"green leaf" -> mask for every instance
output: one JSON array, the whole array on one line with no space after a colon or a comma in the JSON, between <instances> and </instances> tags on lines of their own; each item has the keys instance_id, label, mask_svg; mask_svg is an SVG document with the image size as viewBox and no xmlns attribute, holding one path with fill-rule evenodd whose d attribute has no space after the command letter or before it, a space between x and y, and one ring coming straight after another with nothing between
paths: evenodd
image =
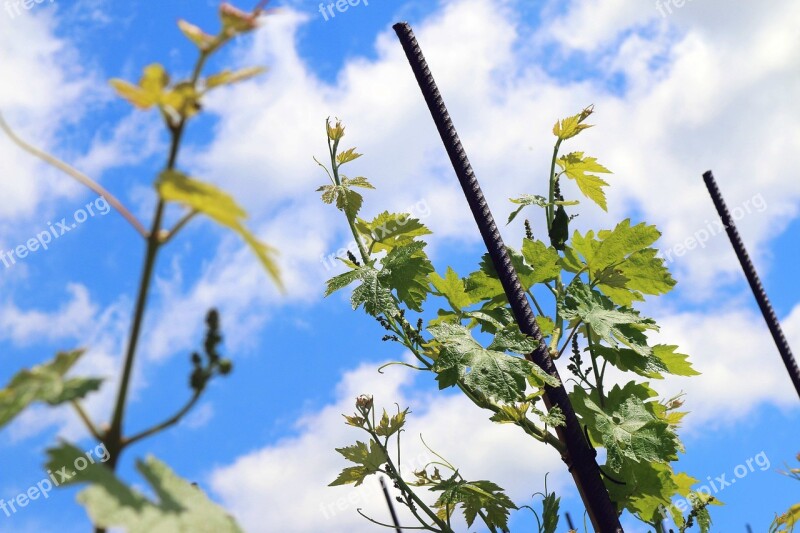
<instances>
[{"instance_id":1,"label":"green leaf","mask_svg":"<svg viewBox=\"0 0 800 533\"><path fill-rule=\"evenodd\" d=\"M584 195L596 203L605 211L607 211L606 197L602 187L609 186L607 182L595 175L598 173L611 173L610 171L598 163L596 159L591 157L584 157L584 152L573 152L559 158L556 162L558 166L562 168L564 174L571 179L575 180L579 188Z\"/></svg>"},{"instance_id":2,"label":"green leaf","mask_svg":"<svg viewBox=\"0 0 800 533\"><path fill-rule=\"evenodd\" d=\"M664 365L667 373L680 376L691 376L700 375L700 373L693 369L690 363L687 361L688 355L675 352L678 347L674 345L655 345L653 349L654 356L658 358Z\"/></svg>"},{"instance_id":3,"label":"green leaf","mask_svg":"<svg viewBox=\"0 0 800 533\"><path fill-rule=\"evenodd\" d=\"M5 426L31 404L37 402L45 402L53 406L82 398L91 392L98 390L103 380L95 378L77 378L65 379L65 375L75 364L84 353L84 349L75 351L59 353L53 361L18 372L0 393L0 427Z\"/></svg>"},{"instance_id":4,"label":"green leaf","mask_svg":"<svg viewBox=\"0 0 800 533\"><path fill-rule=\"evenodd\" d=\"M214 186L191 178L178 171L170 170L161 173L155 187L164 201L177 203L206 216L221 225L227 227L237 233L251 249L272 278L279 287L283 288L278 267L274 258L277 250L259 241L243 224L243 220L247 217L246 213L231 196Z\"/></svg>"},{"instance_id":5,"label":"green leaf","mask_svg":"<svg viewBox=\"0 0 800 533\"><path fill-rule=\"evenodd\" d=\"M329 486L335 486L353 483L357 486L363 483L364 479L368 476L378 472L381 466L387 462L387 460L381 448L374 441L370 441L368 445L359 440L355 445L337 449L335 450L351 462L358 464L358 466L345 468L334 481L329 484Z\"/></svg>"},{"instance_id":6,"label":"green leaf","mask_svg":"<svg viewBox=\"0 0 800 533\"><path fill-rule=\"evenodd\" d=\"M465 280L465 287L470 297L479 300L490 300L494 302L504 304L508 301L490 256L487 252L482 257L479 270L469 274ZM526 262L522 254L507 245L506 249L525 291L535 283L538 276Z\"/></svg>"},{"instance_id":7,"label":"green leaf","mask_svg":"<svg viewBox=\"0 0 800 533\"><path fill-rule=\"evenodd\" d=\"M542 533L556 533L559 519L560 498L556 497L555 493L548 493L543 500Z\"/></svg>"},{"instance_id":8,"label":"green leaf","mask_svg":"<svg viewBox=\"0 0 800 533\"><path fill-rule=\"evenodd\" d=\"M440 295L446 298L454 310L462 310L479 301L467 293L464 282L451 267L448 267L444 278L435 272L431 272L428 277L429 281Z\"/></svg>"},{"instance_id":9,"label":"green leaf","mask_svg":"<svg viewBox=\"0 0 800 533\"><path fill-rule=\"evenodd\" d=\"M533 374L546 383L557 386L558 381L530 362L521 358L510 356L502 352L485 348L474 340L469 330L461 325L442 323L427 329L441 345L439 355L434 364L433 369L438 374L439 386L443 388L454 385L459 379L464 379L465 383L481 391L488 396L507 402L513 402L524 398L528 374Z\"/></svg>"},{"instance_id":10,"label":"green leaf","mask_svg":"<svg viewBox=\"0 0 800 533\"><path fill-rule=\"evenodd\" d=\"M562 317L568 320L582 320L596 334L610 345L616 348L622 343L641 355L647 357L652 354L652 350L647 344L647 339L642 330L647 329L656 329L655 323L650 319L641 317L636 310L625 308L616 308L611 300L576 279L569 287L568 293L562 306Z\"/></svg>"},{"instance_id":11,"label":"green leaf","mask_svg":"<svg viewBox=\"0 0 800 533\"><path fill-rule=\"evenodd\" d=\"M369 275L365 270L373 270L375 269L368 265L366 266L358 267L352 270L336 276L328 280L326 284L326 290L324 296L326 297L335 292L349 285L355 281L360 280Z\"/></svg>"},{"instance_id":12,"label":"green leaf","mask_svg":"<svg viewBox=\"0 0 800 533\"><path fill-rule=\"evenodd\" d=\"M572 237L571 249L566 250L564 260L566 269L576 272L585 264L588 268L590 281L595 284L617 304L629 306L635 300L643 300L642 294L658 295L669 292L676 283L665 266L663 259L656 257L657 249L649 248L660 236L660 232L653 226L648 226L643 223L632 226L627 218L611 230L599 231L597 240L592 230L581 236L577 231Z\"/></svg>"},{"instance_id":13,"label":"green leaf","mask_svg":"<svg viewBox=\"0 0 800 533\"><path fill-rule=\"evenodd\" d=\"M360 234L367 239L369 248L375 252L388 251L395 247L410 244L415 238L432 233L417 219L412 217L408 214L383 212L378 215L370 222L357 218L356 226Z\"/></svg>"},{"instance_id":14,"label":"green leaf","mask_svg":"<svg viewBox=\"0 0 800 533\"><path fill-rule=\"evenodd\" d=\"M561 273L560 258L558 252L541 241L535 240L523 239L522 254L527 264L531 267L533 272L526 281L532 285L557 279Z\"/></svg>"},{"instance_id":15,"label":"green leaf","mask_svg":"<svg viewBox=\"0 0 800 533\"><path fill-rule=\"evenodd\" d=\"M393 247L381 262L383 268L380 272L379 278L387 287L396 291L398 299L414 311L422 311L421 304L425 301L429 288L428 277L434 270L423 249L427 244L422 241L415 241L405 245Z\"/></svg>"},{"instance_id":16,"label":"green leaf","mask_svg":"<svg viewBox=\"0 0 800 533\"><path fill-rule=\"evenodd\" d=\"M672 470L669 464L658 462L637 462L626 459L618 471L611 475L626 484L621 485L606 479L606 487L612 500L617 505L618 509L625 509L637 515L641 519L652 523L663 520L662 509L670 507L672 499L677 493L677 486L673 480Z\"/></svg>"},{"instance_id":17,"label":"green leaf","mask_svg":"<svg viewBox=\"0 0 800 533\"><path fill-rule=\"evenodd\" d=\"M179 531L212 531L222 533L242 533L243 531L226 511L212 501L196 486L177 476L168 466L154 458L150 457L142 461L137 461L136 468L148 482L149 489L157 498L156 502L130 488L117 478L109 468L98 463L90 464L63 484L90 483L89 487L78 494L77 499L86 509L94 525L103 528L120 528L130 533L169 533ZM49 457L48 468L55 473L69 465L75 465L75 458L86 455L74 446L65 443L57 448L48 450Z\"/></svg>"},{"instance_id":18,"label":"green leaf","mask_svg":"<svg viewBox=\"0 0 800 533\"><path fill-rule=\"evenodd\" d=\"M370 266L362 269L360 277L362 283L354 289L351 299L352 309L356 309L363 304L365 312L373 316L381 314L390 314L395 308L395 303L390 290L381 280L379 271Z\"/></svg>"},{"instance_id":19,"label":"green leaf","mask_svg":"<svg viewBox=\"0 0 800 533\"><path fill-rule=\"evenodd\" d=\"M626 371L631 371L646 377L658 379L663 379L663 373L667 373L682 376L688 376L699 375L699 372L695 371L687 360L689 356L675 351L678 347L673 345L657 345L652 347L652 351L646 354L642 354L630 349L595 346L596 353L621 370Z\"/></svg>"},{"instance_id":20,"label":"green leaf","mask_svg":"<svg viewBox=\"0 0 800 533\"><path fill-rule=\"evenodd\" d=\"M597 405L583 390L576 387L572 395L577 405L576 410L582 417L592 439L598 441L607 451L607 463L613 471L619 472L626 458L636 462L666 462L677 459L678 439L667 423L657 418L640 397L630 396L616 406L612 399L604 409Z\"/></svg>"},{"instance_id":21,"label":"green leaf","mask_svg":"<svg viewBox=\"0 0 800 533\"><path fill-rule=\"evenodd\" d=\"M505 532L509 531L507 525L510 509L517 509L516 505L506 496L501 487L489 481L484 480L476 481L466 481L458 479L458 472L451 477L432 486L430 490L443 492L433 506L451 514L457 506L461 504L468 527L472 526L479 512L482 512L489 527L498 528Z\"/></svg>"},{"instance_id":22,"label":"green leaf","mask_svg":"<svg viewBox=\"0 0 800 533\"><path fill-rule=\"evenodd\" d=\"M534 351L538 344L535 339L522 333L516 323L512 323L507 325L496 333L492 342L488 347L489 350L493 350L505 352L508 351L522 355L526 355Z\"/></svg>"},{"instance_id":23,"label":"green leaf","mask_svg":"<svg viewBox=\"0 0 800 533\"><path fill-rule=\"evenodd\" d=\"M479 325L482 332L487 332L494 335L511 324L515 322L510 309L506 307L495 307L488 304L478 310L464 313L464 317L472 320ZM471 323L470 329L475 326Z\"/></svg>"},{"instance_id":24,"label":"green leaf","mask_svg":"<svg viewBox=\"0 0 800 533\"><path fill-rule=\"evenodd\" d=\"M544 338L552 335L555 328L555 324L552 319L546 316L540 315L536 315L535 319Z\"/></svg>"}]
</instances>

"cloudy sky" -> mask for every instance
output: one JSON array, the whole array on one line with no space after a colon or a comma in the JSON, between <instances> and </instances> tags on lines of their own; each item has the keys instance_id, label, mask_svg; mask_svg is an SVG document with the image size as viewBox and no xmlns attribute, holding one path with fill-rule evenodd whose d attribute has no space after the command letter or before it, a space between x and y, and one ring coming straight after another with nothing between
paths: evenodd
<instances>
[{"instance_id":1,"label":"cloudy sky","mask_svg":"<svg viewBox=\"0 0 800 533\"><path fill-rule=\"evenodd\" d=\"M760 454L769 461L717 495L727 506L714 509L715 531L764 531L775 513L796 502L799 486L775 472L800 450L800 409L794 392L724 234L715 234L701 247L682 251L682 243L714 228L715 212L700 175L712 168L793 346L800 347L800 291L794 266L800 259L800 117L794 100L800 88L800 3L788 0L759 3L689 0L681 6L651 1L370 0L323 17L318 1L284 1L257 32L234 43L208 70L263 64L268 74L209 96L204 117L191 125L179 167L232 193L250 213L249 226L278 249L287 291L281 295L239 241L207 222L197 220L161 254L135 377L129 427L145 427L173 410L187 398L188 354L202 343L203 314L213 305L221 310L226 351L236 363L233 375L215 383L192 416L176 428L130 450L121 472L138 484L131 459L151 452L206 490L252 532L373 531L354 509L362 507L378 518L386 514L375 480L363 490L325 487L345 464L333 450L361 437L340 418L359 393L374 393L378 404L411 406L406 455L412 468L429 460L417 434L471 478L492 478L522 505L549 480L574 518L583 516L571 479L554 453L525 439L513 428L494 426L465 399L437 392L433 380L396 367L378 375L378 365L407 355L380 340L383 331L370 319L349 309L346 293L323 299L324 281L341 270L326 259L351 240L340 213L322 204L314 190L328 179L311 158L325 155L324 118L341 117L347 125L347 143L367 155L351 165L379 189L366 195L364 214L410 210L432 229L429 248L436 268L470 272L483 252L475 228L391 25L400 19L412 23L491 205L499 219L512 210L508 197L544 191L554 121L594 103L596 127L572 142L611 169L608 214L586 204L575 227L610 227L625 216L655 224L664 232L660 244L679 283L673 294L643 306L662 325L658 340L680 345L703 375L655 384L666 395L686 391L689 414L681 434L688 450L679 467L701 480L727 473ZM218 1L54 1L15 9L12 2L0 2L0 110L18 134L96 178L145 221L154 207L153 179L163 164L168 140L156 115L137 112L115 97L105 80L116 77L134 80L148 63L160 62L177 77L188 75L196 57L174 23L181 17L216 32ZM107 386L86 404L99 421L108 417L143 255L143 242L121 216L97 213L43 249L0 269L0 379L50 358L57 349L89 348L77 372L110 377ZM96 200L97 196L0 138L0 251L10 250ZM58 436L92 447L71 411L36 407L4 429L0 443L0 497L8 501L41 479L44 449ZM87 531L88 521L68 490L0 518L1 531ZM512 529L532 528L531 516L520 513ZM503 228L508 243L519 241L521 227ZM629 520L625 530L645 531Z\"/></svg>"}]
</instances>

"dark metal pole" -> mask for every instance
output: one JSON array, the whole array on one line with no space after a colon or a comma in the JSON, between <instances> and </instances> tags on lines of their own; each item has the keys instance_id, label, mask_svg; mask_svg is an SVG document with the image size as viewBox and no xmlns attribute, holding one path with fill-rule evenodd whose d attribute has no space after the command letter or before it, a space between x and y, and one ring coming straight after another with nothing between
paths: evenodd
<instances>
[{"instance_id":1,"label":"dark metal pole","mask_svg":"<svg viewBox=\"0 0 800 533\"><path fill-rule=\"evenodd\" d=\"M753 293L796 390L800 397L800 370L784 335L779 321L769 300L751 260L746 250L711 171L708 171L702 175L715 206L729 237Z\"/></svg>"},{"instance_id":2,"label":"dark metal pole","mask_svg":"<svg viewBox=\"0 0 800 533\"><path fill-rule=\"evenodd\" d=\"M536 322L528 301L494 220L442 98L411 28L407 23L398 23L393 26L402 45L443 142L501 282L521 331L538 341L537 349L527 357L551 375L560 379L557 369L549 355L546 344ZM558 438L565 444L566 452L562 457L569 467L596 531L603 533L622 532L616 509L604 485L596 459L596 452L588 443L562 383L559 387L546 386L544 399L548 409L556 406L560 408L566 420L566 426L557 428Z\"/></svg>"},{"instance_id":3,"label":"dark metal pole","mask_svg":"<svg viewBox=\"0 0 800 533\"><path fill-rule=\"evenodd\" d=\"M397 533L402 533L397 515L387 486L385 480L383 476L381 476L380 481L385 498L390 511L391 517Z\"/></svg>"}]
</instances>

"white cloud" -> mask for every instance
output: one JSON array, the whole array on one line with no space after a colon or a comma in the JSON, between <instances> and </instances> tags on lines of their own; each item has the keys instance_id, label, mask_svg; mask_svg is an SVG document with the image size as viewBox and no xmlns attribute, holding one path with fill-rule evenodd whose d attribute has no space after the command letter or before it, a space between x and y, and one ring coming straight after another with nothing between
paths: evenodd
<instances>
[{"instance_id":1,"label":"white cloud","mask_svg":"<svg viewBox=\"0 0 800 533\"><path fill-rule=\"evenodd\" d=\"M50 312L21 310L12 302L7 302L0 310L0 322L3 332L0 338L9 340L15 345L36 347L58 345L60 352L83 348L87 351L70 372L70 376L97 377L105 380L100 391L89 395L84 402L84 407L95 421L106 420L118 387L120 353L124 353L124 343L127 339L129 314L127 310L129 303L124 297L103 309L92 301L86 287L70 283L66 288L72 299ZM69 405L54 408L43 406L34 406L24 412L10 425L9 430L12 441L26 440L55 425L60 436L73 440L87 437L86 430ZM140 374L135 372L131 390L133 400L145 384ZM56 354L44 352L35 364L40 364L53 358Z\"/></svg>"},{"instance_id":2,"label":"white cloud","mask_svg":"<svg viewBox=\"0 0 800 533\"><path fill-rule=\"evenodd\" d=\"M77 52L69 41L56 37L57 22L52 12L26 13L11 20L4 11L0 17L0 77L7 81L0 88L0 109L11 126L24 138L44 148L51 148L57 143L59 127L78 119L85 110L86 98L94 81L94 75L81 66ZM77 194L78 187L65 178L46 168L10 142L5 135L0 135L0 193L4 199L0 206L0 221L28 216L43 202Z\"/></svg>"},{"instance_id":3,"label":"white cloud","mask_svg":"<svg viewBox=\"0 0 800 533\"><path fill-rule=\"evenodd\" d=\"M297 434L238 458L232 464L215 469L210 476L211 487L246 529L255 533L273 531L300 532L325 530L372 531L374 527L356 513L356 507L378 520L387 520L388 513L377 479L371 478L361 487L326 487L348 463L332 448L346 446L369 438L365 433L344 424L341 415L354 413L354 398L363 393L374 394L376 405L392 410L394 402L411 408L404 435L401 463L412 469L436 458L422 446L418 437L421 432L425 440L434 450L460 469L467 479L489 479L501 485L515 501L529 503L533 492L543 489L545 473L549 472L548 487L561 495L570 493L570 477L556 452L532 439L517 428L488 422L488 415L460 396L415 392L411 389L413 373L404 369L391 369L381 376L372 365L361 367L345 374L337 387L336 401L301 419L296 426ZM414 525L409 514L403 514L403 524Z\"/></svg>"},{"instance_id":4,"label":"white cloud","mask_svg":"<svg viewBox=\"0 0 800 533\"><path fill-rule=\"evenodd\" d=\"M796 409L797 395L762 317L757 310L742 310L749 302L722 304L717 314L711 315L698 312L660 313L657 317L662 331L648 335L652 343L678 345L678 352L688 354L692 367L702 375L689 377L667 376L665 380L651 380L650 385L666 399L685 392L683 410L689 412L683 423L683 434L695 436L707 431L731 426L751 416L757 407L765 404L788 410ZM783 323L790 345L800 345L800 304ZM611 371L608 375L612 382L620 382L620 373ZM625 375L623 383L630 381L631 375Z\"/></svg>"},{"instance_id":5,"label":"white cloud","mask_svg":"<svg viewBox=\"0 0 800 533\"><path fill-rule=\"evenodd\" d=\"M19 309L14 303L8 303L0 309L0 325L2 329L1 338L11 339L17 344L21 345L50 340L74 339L79 332L85 331L98 311L97 306L91 302L88 289L84 286L76 284L68 284L66 288L72 300L55 311L48 313L36 310L27 311Z\"/></svg>"}]
</instances>

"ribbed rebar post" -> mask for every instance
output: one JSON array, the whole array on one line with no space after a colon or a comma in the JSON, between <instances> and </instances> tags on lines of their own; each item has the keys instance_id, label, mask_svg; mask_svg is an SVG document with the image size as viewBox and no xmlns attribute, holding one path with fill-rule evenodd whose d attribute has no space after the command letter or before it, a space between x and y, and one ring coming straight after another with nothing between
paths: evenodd
<instances>
[{"instance_id":1,"label":"ribbed rebar post","mask_svg":"<svg viewBox=\"0 0 800 533\"><path fill-rule=\"evenodd\" d=\"M538 341L537 349L527 357L549 374L560 379L558 372L551 358L526 296L494 220L445 105L437 86L411 28L407 23L398 23L393 26L403 47L460 183L521 331ZM546 386L544 400L548 409L557 406L562 412L566 421L565 426L557 428L558 438L565 444L566 452L562 457L567 464L582 498L595 530L604 533L622 532L617 512L604 485L596 458L596 452L588 443L564 387Z\"/></svg>"},{"instance_id":2,"label":"ribbed rebar post","mask_svg":"<svg viewBox=\"0 0 800 533\"><path fill-rule=\"evenodd\" d=\"M398 517L390 494L384 478L385 477L381 476L380 481L381 487L387 503L393 523L395 527L396 533L402 533L399 523Z\"/></svg>"},{"instance_id":3,"label":"ribbed rebar post","mask_svg":"<svg viewBox=\"0 0 800 533\"><path fill-rule=\"evenodd\" d=\"M745 247L715 180L712 171L708 171L703 174L703 178L718 213L724 226L756 300L795 388L800 398L800 370L782 330L781 326L747 251Z\"/></svg>"}]
</instances>

